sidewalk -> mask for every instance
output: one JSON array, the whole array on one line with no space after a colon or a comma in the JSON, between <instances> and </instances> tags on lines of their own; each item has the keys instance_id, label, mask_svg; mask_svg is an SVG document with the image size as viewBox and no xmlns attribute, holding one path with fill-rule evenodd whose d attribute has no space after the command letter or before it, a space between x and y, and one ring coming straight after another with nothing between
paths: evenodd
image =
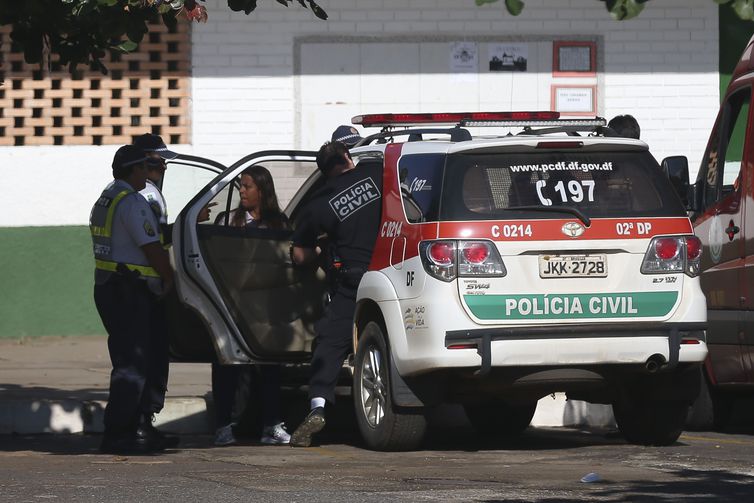
<instances>
[{"instance_id":1,"label":"sidewalk","mask_svg":"<svg viewBox=\"0 0 754 503\"><path fill-rule=\"evenodd\" d=\"M20 339L0 339L0 434L18 433L19 434L101 432L103 428L102 417L108 394L109 375L111 369L105 337L41 337ZM181 433L208 433L212 427L207 412L211 385L209 364L172 363L165 407L156 419L157 425L169 425L171 430Z\"/></svg>"},{"instance_id":2,"label":"sidewalk","mask_svg":"<svg viewBox=\"0 0 754 503\"><path fill-rule=\"evenodd\" d=\"M102 417L107 398L110 368L110 364L105 337L41 337L21 339L0 339L0 434L77 433L97 433L103 430ZM211 370L209 364L184 363L171 363L168 393L164 409L156 418L156 425L177 433L205 434L212 432L211 403ZM541 399L532 422L533 426L608 426L614 423L610 406L593 405L577 401L567 402L561 394ZM459 415L457 411L450 410L450 415Z\"/></svg>"}]
</instances>

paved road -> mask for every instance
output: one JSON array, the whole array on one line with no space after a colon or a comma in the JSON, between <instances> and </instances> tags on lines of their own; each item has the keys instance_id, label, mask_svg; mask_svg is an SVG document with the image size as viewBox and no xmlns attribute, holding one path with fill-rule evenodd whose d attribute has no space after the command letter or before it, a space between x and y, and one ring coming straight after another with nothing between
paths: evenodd
<instances>
[{"instance_id":1,"label":"paved road","mask_svg":"<svg viewBox=\"0 0 754 503\"><path fill-rule=\"evenodd\" d=\"M43 501L110 502L142 501L146 502L323 501L330 503L361 501L548 501L754 501L754 436L704 433L684 434L676 445L665 448L650 448L628 445L612 432L559 429L531 429L520 439L502 444L479 439L469 430L441 428L432 431L424 450L407 453L380 453L361 449L354 434L329 434L322 446L305 449L249 444L223 448L212 448L210 436L184 438L182 448L159 456L127 457L100 455L96 451L100 436L68 435L23 437L11 436L0 437L0 501L33 502ZM579 479L591 472L597 473L602 481L583 484Z\"/></svg>"}]
</instances>

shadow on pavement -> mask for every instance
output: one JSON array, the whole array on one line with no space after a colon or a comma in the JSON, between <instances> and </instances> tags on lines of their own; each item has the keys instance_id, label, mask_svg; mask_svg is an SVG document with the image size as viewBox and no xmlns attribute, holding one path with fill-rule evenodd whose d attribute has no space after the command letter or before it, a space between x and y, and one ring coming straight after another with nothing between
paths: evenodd
<instances>
[{"instance_id":1,"label":"shadow on pavement","mask_svg":"<svg viewBox=\"0 0 754 503\"><path fill-rule=\"evenodd\" d=\"M443 406L429 411L427 436L420 450L429 451L449 451L476 452L500 450L527 451L561 450L602 445L620 445L625 443L621 437L604 432L583 431L568 429L540 429L530 428L519 437L506 440L495 440L477 435L467 421L461 407ZM79 433L72 434L8 435L0 436L0 451L30 451L66 455L96 454L102 437L98 434ZM366 449L356 425L352 400L348 397L339 397L337 403L328 409L326 429L317 437L316 446L347 445L362 449ZM289 431L293 431L308 411L306 397L299 393L291 393L283 402L283 411ZM259 446L260 427L257 414L247 411L236 429L239 445ZM181 434L180 450L217 449L213 444L213 436L209 434ZM162 430L170 432L171 422L159 426ZM179 421L191 421L197 418L186 417ZM169 451L161 455L171 455Z\"/></svg>"},{"instance_id":2,"label":"shadow on pavement","mask_svg":"<svg viewBox=\"0 0 754 503\"><path fill-rule=\"evenodd\" d=\"M469 452L501 450L518 451L537 451L560 450L598 446L627 444L616 430L552 428L554 429L529 428L522 435L508 439L495 439L475 434L460 405L444 405L427 410L428 432L420 450L429 451L452 451ZM47 400L53 399L63 401L74 398L80 403L83 396L91 399L84 420L89 422L89 427L84 428L85 433L41 435L0 435L0 451L17 451L26 450L58 454L95 454L102 436L88 433L96 430L91 426L100 424L106 391L94 389L87 389L67 391L48 388L30 388L22 391L25 396L43 396ZM351 396L339 396L336 405L327 408L327 428L316 438L318 445L342 444L365 449L356 422ZM205 434L181 434L181 447L185 449L212 449L213 415L211 396L205 396L207 408L200 412L179 416L158 426L165 431L182 431L186 424L204 424L202 428L191 429ZM235 431L241 445L257 445L261 429L258 404L251 400L246 406ZM282 415L291 433L308 412L308 399L301 390L287 390L282 397ZM30 404L29 420L50 423L50 406L41 400ZM67 431L59 425L57 431ZM0 422L4 413L0 410Z\"/></svg>"},{"instance_id":3,"label":"shadow on pavement","mask_svg":"<svg viewBox=\"0 0 754 503\"><path fill-rule=\"evenodd\" d=\"M734 502L751 501L753 478L745 475L722 471L676 470L667 472L675 476L674 481L650 481L644 480L624 481L611 488L611 481L605 480L600 482L588 493L590 500L618 502L696 501ZM559 498L543 498L536 500L540 503L549 503L573 501ZM483 503L497 503L509 500L491 499Z\"/></svg>"},{"instance_id":4,"label":"shadow on pavement","mask_svg":"<svg viewBox=\"0 0 754 503\"><path fill-rule=\"evenodd\" d=\"M15 384L0 384L0 393L2 393L2 401L29 400L37 399L42 400L71 400L84 401L107 400L108 390L100 388L82 388L71 390L59 389L50 387L36 386L23 386Z\"/></svg>"}]
</instances>

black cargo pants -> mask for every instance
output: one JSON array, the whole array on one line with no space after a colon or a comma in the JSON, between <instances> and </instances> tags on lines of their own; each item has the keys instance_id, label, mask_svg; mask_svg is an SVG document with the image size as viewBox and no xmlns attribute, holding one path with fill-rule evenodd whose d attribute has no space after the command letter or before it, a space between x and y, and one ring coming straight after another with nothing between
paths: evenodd
<instances>
[{"instance_id":1,"label":"black cargo pants","mask_svg":"<svg viewBox=\"0 0 754 503\"><path fill-rule=\"evenodd\" d=\"M358 281L354 285L339 283L333 294L322 319L315 324L316 337L311 366L311 377L309 383L309 398L323 397L332 404L335 400L335 389L345 358L352 352L353 320L356 304L356 297Z\"/></svg>"},{"instance_id":2,"label":"black cargo pants","mask_svg":"<svg viewBox=\"0 0 754 503\"><path fill-rule=\"evenodd\" d=\"M114 273L103 285L95 285L94 297L97 310L108 333L108 348L112 366L108 402L105 412L105 432L114 435L134 432L141 416L157 412L163 407L168 374L168 346L164 307L148 289L145 281Z\"/></svg>"}]
</instances>

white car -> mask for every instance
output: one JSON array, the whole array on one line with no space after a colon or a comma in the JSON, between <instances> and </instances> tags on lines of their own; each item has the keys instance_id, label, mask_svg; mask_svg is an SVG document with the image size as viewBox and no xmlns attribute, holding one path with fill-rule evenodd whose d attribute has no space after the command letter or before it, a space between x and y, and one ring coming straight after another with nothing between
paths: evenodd
<instances>
[{"instance_id":1,"label":"white car","mask_svg":"<svg viewBox=\"0 0 754 503\"><path fill-rule=\"evenodd\" d=\"M350 151L357 164L378 163L383 169L382 218L370 267L360 283L354 320L353 393L359 427L367 446L385 451L418 447L426 430L425 409L447 401L462 403L473 426L487 435L517 435L529 425L539 397L566 391L568 398L613 405L619 428L630 442L657 445L673 444L681 433L689 405L699 392L699 368L706 356L706 306L698 278L701 249L675 187L689 174L685 158L669 158L660 166L642 141L614 137L602 120L561 120L555 112L452 114L382 114L354 117L354 124L381 129ZM313 336L312 324L321 314L328 287L324 271L293 268L288 255L290 232L197 224L199 210L212 201L229 210L238 203L234 184L243 168L262 163L273 173L313 172L285 210L295 226L312 194L323 182L314 166L314 152L262 152L243 159L218 175L182 210L172 230L178 294L173 303L171 344L176 357L199 361L215 355L221 362L307 362Z\"/></svg>"}]
</instances>

